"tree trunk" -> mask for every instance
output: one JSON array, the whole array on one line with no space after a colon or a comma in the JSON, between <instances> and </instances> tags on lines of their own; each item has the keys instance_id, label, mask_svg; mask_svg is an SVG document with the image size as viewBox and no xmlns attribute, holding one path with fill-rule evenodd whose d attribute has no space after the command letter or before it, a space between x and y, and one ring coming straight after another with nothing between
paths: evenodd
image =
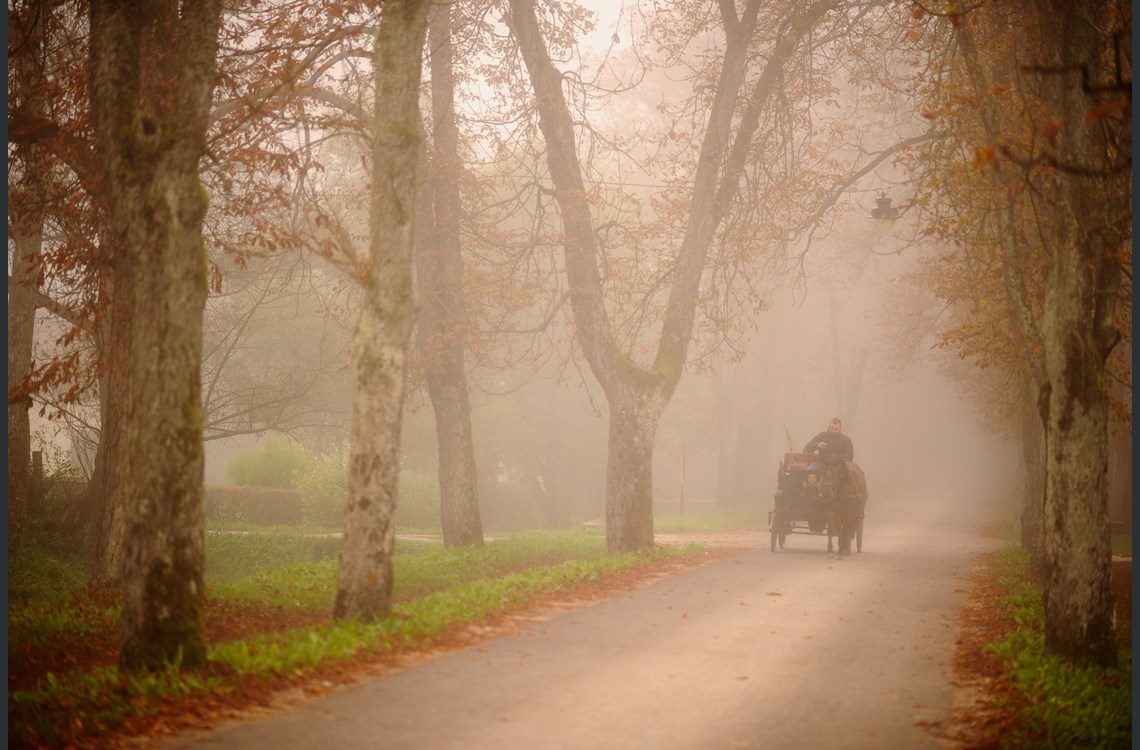
<instances>
[{"instance_id":1,"label":"tree trunk","mask_svg":"<svg viewBox=\"0 0 1140 750\"><path fill-rule=\"evenodd\" d=\"M1046 432L1046 487L1044 517L1048 577L1045 588L1046 647L1049 652L1078 663L1112 664L1115 660L1115 618L1111 572L1111 542L1108 509L1108 405L1106 361L1111 338L1096 330L1095 318L1091 321L1085 301L1093 296L1083 258L1106 250L1102 247L1082 247L1081 251L1055 258L1059 267L1052 275L1043 325L1046 343L1046 365L1049 376L1042 413Z\"/></svg>"},{"instance_id":2,"label":"tree trunk","mask_svg":"<svg viewBox=\"0 0 1140 750\"><path fill-rule=\"evenodd\" d=\"M91 583L97 587L121 584L125 553L126 531L124 500L124 471L128 461L124 452L125 438L124 405L127 397L126 388L128 376L121 346L114 346L108 342L97 346L104 369L99 381L100 403L100 436L91 477L83 501L87 516L85 527L89 530L94 556ZM109 326L115 328L117 335L126 337L130 323L115 311L119 306L112 295L108 305Z\"/></svg>"},{"instance_id":3,"label":"tree trunk","mask_svg":"<svg viewBox=\"0 0 1140 750\"><path fill-rule=\"evenodd\" d=\"M334 615L337 619L359 618L369 620L386 617L391 610L392 562L395 542L394 523L399 473L399 447L406 374L406 355L416 304L411 271L417 159L422 137L418 102L420 73L429 4L428 0L393 0L385 3L374 46L375 91L372 191L370 209L370 263L363 284L365 293L353 345L355 389L344 538L341 551Z\"/></svg>"},{"instance_id":4,"label":"tree trunk","mask_svg":"<svg viewBox=\"0 0 1140 750\"><path fill-rule=\"evenodd\" d=\"M1050 395L1044 417L1047 428L1047 472L1045 510L1047 576L1044 596L1047 651L1072 661L1109 665L1115 662L1115 622L1111 567L1111 544L1107 502L1107 402L1088 378L1094 368L1086 355L1070 344L1066 351L1047 355L1049 370L1059 384ZM1078 337L1072 322L1062 336L1072 342Z\"/></svg>"},{"instance_id":5,"label":"tree trunk","mask_svg":"<svg viewBox=\"0 0 1140 750\"><path fill-rule=\"evenodd\" d=\"M201 323L207 291L204 250L201 237L167 222L173 212L194 213L197 223L206 209L196 173L155 180L152 195L163 195L175 205L165 217L163 209L138 211L134 225L158 230L159 237L135 238L139 245L159 252L130 253L134 275L131 334L124 343L131 353L122 451L126 459L123 556L122 666L129 668L152 667L179 660L187 667L204 666L206 657L203 624L205 600L203 483L204 463L200 401ZM108 552L113 556L118 548L110 537Z\"/></svg>"},{"instance_id":6,"label":"tree trunk","mask_svg":"<svg viewBox=\"0 0 1140 750\"><path fill-rule=\"evenodd\" d=\"M468 389L465 370L467 311L464 301L463 270L459 229L461 210L459 187L462 175L454 110L454 78L452 70L451 15L453 5L449 3L434 4L429 21L433 138L430 192L434 209L432 242L417 241L417 277L423 305L419 319L418 341L436 421L443 542L446 547L483 545Z\"/></svg>"},{"instance_id":7,"label":"tree trunk","mask_svg":"<svg viewBox=\"0 0 1140 750\"><path fill-rule=\"evenodd\" d=\"M596 237L577 154L572 120L561 89L561 77L550 59L538 26L533 1L511 0L511 21L535 90L539 111L539 123L547 145L547 159L563 221L564 251L572 312L577 329L576 335L589 366L606 393L610 414L606 491L607 549L613 554L643 551L652 547L652 444L657 420L679 380L689 338L687 334L669 349L671 357L648 372L632 361L617 345L604 303ZM695 305L695 289L689 304Z\"/></svg>"},{"instance_id":8,"label":"tree trunk","mask_svg":"<svg viewBox=\"0 0 1140 750\"><path fill-rule=\"evenodd\" d=\"M1052 205L1055 233L1049 245L1051 256L1043 322L1047 381L1041 402L1046 433L1046 482L1045 519L1048 574L1044 596L1046 649L1074 663L1113 664L1116 658L1107 473L1109 382L1108 357L1119 338L1114 318L1121 280L1120 250L1130 239L1131 172L1114 168L1131 127L1131 105L1125 106L1120 121L1096 121L1089 116L1097 102L1076 75L1058 72L1084 70L1099 78L1098 57L1116 45L1103 21L1114 17L1111 4L1040 0L1036 5L1042 36L1040 63L1055 72L1041 74L1041 90L1050 114L1062 122L1055 148L1061 162L1079 168L1057 170L1058 190Z\"/></svg>"},{"instance_id":9,"label":"tree trunk","mask_svg":"<svg viewBox=\"0 0 1140 750\"><path fill-rule=\"evenodd\" d=\"M606 524L607 546L611 552L636 552L653 547L652 451L658 422L668 401L667 397L648 389L633 387L619 387L608 393L610 411L609 447L607 469L607 493Z\"/></svg>"},{"instance_id":10,"label":"tree trunk","mask_svg":"<svg viewBox=\"0 0 1140 750\"><path fill-rule=\"evenodd\" d=\"M783 69L808 31L838 5L837 0L820 1L799 12L772 49L752 87L741 100L752 38L761 2L750 0L738 16L731 2L718 5L726 34L724 57L697 162L686 230L672 268L671 281L660 340L652 367L646 369L633 361L617 342L605 305L598 246L578 156L573 123L562 89L564 79L551 61L537 21L533 0L511 0L509 21L533 85L547 161L563 223L564 255L577 341L592 372L608 396L611 423L607 483L607 542L610 553L635 552L653 544L650 485L652 450L635 441L653 437L657 420L679 382L692 336L701 282L710 245L738 189L762 112L780 86ZM635 440L633 446L614 441Z\"/></svg>"},{"instance_id":11,"label":"tree trunk","mask_svg":"<svg viewBox=\"0 0 1140 750\"><path fill-rule=\"evenodd\" d=\"M484 541L479 507L470 410L465 376L460 371L458 379L444 376L428 379L429 393L436 415L443 543L445 547L468 546L481 546Z\"/></svg>"},{"instance_id":12,"label":"tree trunk","mask_svg":"<svg viewBox=\"0 0 1140 750\"><path fill-rule=\"evenodd\" d=\"M91 5L91 107L97 150L102 159L115 292L131 323L128 330L112 330L112 346L126 364L122 427L125 533L120 665L126 669L155 668L172 662L190 668L205 666L204 607L203 451L200 376L203 313L207 291L207 259L201 231L208 201L198 176L214 83L221 0L204 0L196 4L152 3L147 12L110 0L95 0Z\"/></svg>"},{"instance_id":13,"label":"tree trunk","mask_svg":"<svg viewBox=\"0 0 1140 750\"><path fill-rule=\"evenodd\" d=\"M8 506L8 539L10 547L17 538L28 512L30 477L31 439L29 412L33 404L27 385L32 371L36 308L36 291L39 273L43 223L41 217L26 211L16 212L14 205L25 205L25 199L15 199L9 204L12 221L12 266L8 298ZM23 158L25 169L35 170L31 160ZM17 148L17 153L29 150Z\"/></svg>"},{"instance_id":14,"label":"tree trunk","mask_svg":"<svg viewBox=\"0 0 1140 750\"><path fill-rule=\"evenodd\" d=\"M1044 428L1045 496L1043 510L1046 650L1074 662L1108 664L1115 660L1114 616L1107 503L1108 357L1119 335L1114 328L1114 308L1121 284L1121 250L1131 237L1130 98L1106 62L1121 54L1112 26L1128 25L1111 2L1070 3L1059 0L1040 0L1027 7L1041 36L1030 65L1018 72L1020 86L1034 86L1045 121L1056 125L1056 137L1044 138L1028 158L1034 162L1029 191L1037 216L1048 216L1042 243L1048 254L1045 298L1039 333L1034 318L1033 297L1027 293L1017 228L1008 211L999 212L1006 286L1015 328L1025 341L1026 361L1040 392L1038 403ZM1001 133L987 72L964 24L956 24L957 38L980 99L988 138L999 144ZM998 185L1030 170L1002 170ZM1043 360L1033 352L1040 345Z\"/></svg>"}]
</instances>

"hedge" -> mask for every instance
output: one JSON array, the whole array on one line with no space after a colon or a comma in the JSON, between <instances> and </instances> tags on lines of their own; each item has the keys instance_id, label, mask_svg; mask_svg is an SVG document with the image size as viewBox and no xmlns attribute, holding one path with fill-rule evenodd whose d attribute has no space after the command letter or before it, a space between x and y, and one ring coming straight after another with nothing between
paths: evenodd
<instances>
[{"instance_id":1,"label":"hedge","mask_svg":"<svg viewBox=\"0 0 1140 750\"><path fill-rule=\"evenodd\" d=\"M205 487L205 507L207 520L240 521L259 525L300 524L302 520L301 495L297 491L260 487L218 485Z\"/></svg>"}]
</instances>

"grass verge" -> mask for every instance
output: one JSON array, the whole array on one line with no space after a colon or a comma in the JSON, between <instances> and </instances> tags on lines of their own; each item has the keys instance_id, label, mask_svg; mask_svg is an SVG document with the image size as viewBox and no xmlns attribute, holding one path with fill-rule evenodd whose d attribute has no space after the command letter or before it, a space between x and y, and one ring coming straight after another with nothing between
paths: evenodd
<instances>
[{"instance_id":1,"label":"grass verge","mask_svg":"<svg viewBox=\"0 0 1140 750\"><path fill-rule=\"evenodd\" d=\"M1002 661L1020 696L1015 709L1019 719L1015 729L1001 739L1001 746L1007 748L1029 748L1045 750L1080 748L1111 750L1132 747L1132 661L1131 622L1121 623L1121 638L1118 663L1111 668L1075 667L1045 652L1042 588L1030 577L1028 554L1019 547L1007 547L998 557L1000 582L1007 592L1001 604L1016 625L1004 639L989 646Z\"/></svg>"},{"instance_id":2,"label":"grass verge","mask_svg":"<svg viewBox=\"0 0 1140 750\"><path fill-rule=\"evenodd\" d=\"M179 671L176 666L151 673L127 674L108 664L90 664L61 673L49 672L30 688L12 690L9 695L9 741L12 747L95 747L109 734L136 725L180 702L236 694L284 680L296 680L362 658L381 658L407 650L429 648L470 625L507 613L543 596L701 552L693 546L680 550L661 547L640 555L606 555L604 537L595 531L517 533L477 548L445 549L438 543L399 541L395 558L396 602L392 616L374 623L325 621L309 626L257 631L235 640L210 644L209 667L201 672ZM308 542L279 539L275 552L260 534L243 540L226 539L212 549L216 564L208 578L211 604L235 606L247 611L329 612L335 590L335 560L312 560ZM38 634L49 632L85 635L117 627L117 611L91 607L79 589L69 598L52 575L53 592L38 590L33 576L25 586L19 601L10 601L10 626L9 656L50 648L54 639ZM302 560L278 568L287 557L280 549L293 549Z\"/></svg>"}]
</instances>

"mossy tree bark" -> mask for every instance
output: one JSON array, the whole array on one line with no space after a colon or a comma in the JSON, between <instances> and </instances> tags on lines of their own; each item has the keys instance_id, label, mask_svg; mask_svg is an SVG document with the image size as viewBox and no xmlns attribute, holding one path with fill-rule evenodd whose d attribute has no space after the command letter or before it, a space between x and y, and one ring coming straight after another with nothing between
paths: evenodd
<instances>
[{"instance_id":1,"label":"mossy tree bark","mask_svg":"<svg viewBox=\"0 0 1140 750\"><path fill-rule=\"evenodd\" d=\"M652 456L657 426L668 402L668 393L662 385L613 383L606 391L610 414L606 483L606 522L607 546L611 552L630 552L644 550L653 546Z\"/></svg>"},{"instance_id":2,"label":"mossy tree bark","mask_svg":"<svg viewBox=\"0 0 1140 750\"><path fill-rule=\"evenodd\" d=\"M207 290L207 259L201 231L208 202L199 177L214 83L221 0L128 3L94 0L90 7L90 97L96 146L104 171L103 187L116 296L130 325L111 331L111 345L125 363L122 395L122 484L125 525L120 664L126 669L156 668L171 662L194 668L205 664L204 612L203 421L200 402L202 319Z\"/></svg>"},{"instance_id":3,"label":"mossy tree bark","mask_svg":"<svg viewBox=\"0 0 1140 750\"><path fill-rule=\"evenodd\" d=\"M1058 186L1052 196L1053 232L1049 244L1049 274L1042 325L1047 380L1040 401L1045 429L1046 483L1044 522L1046 533L1045 637L1047 651L1076 663L1113 664L1116 658L1115 615L1111 571L1111 539L1108 505L1109 354L1119 340L1114 315L1122 281L1122 254L1131 237L1131 81L1119 81L1112 61L1125 52L1111 30L1121 24L1116 3L1070 3L1059 0L1038 0L1034 5L1043 43L1038 53L1041 99L1060 126L1051 156Z\"/></svg>"},{"instance_id":4,"label":"mossy tree bark","mask_svg":"<svg viewBox=\"0 0 1140 750\"><path fill-rule=\"evenodd\" d=\"M417 160L422 139L418 97L429 0L392 0L384 4L374 45L375 95L372 189L370 212L370 260L362 278L364 297L355 335L353 353L355 385L346 513L334 611L335 618L371 620L387 616L391 611L392 564L395 542L394 523L399 471L399 442L405 387L407 350L416 307L412 268Z\"/></svg>"}]
</instances>

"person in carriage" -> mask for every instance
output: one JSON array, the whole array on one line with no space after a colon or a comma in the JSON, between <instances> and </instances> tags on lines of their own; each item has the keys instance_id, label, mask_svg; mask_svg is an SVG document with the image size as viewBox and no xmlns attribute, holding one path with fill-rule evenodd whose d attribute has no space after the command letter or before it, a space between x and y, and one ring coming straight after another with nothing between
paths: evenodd
<instances>
[{"instance_id":1,"label":"person in carriage","mask_svg":"<svg viewBox=\"0 0 1140 750\"><path fill-rule=\"evenodd\" d=\"M837 417L830 420L827 430L819 433L809 440L804 449L804 453L823 452L841 457L846 461L853 461L854 455L853 444L850 438L842 432L842 421Z\"/></svg>"},{"instance_id":2,"label":"person in carriage","mask_svg":"<svg viewBox=\"0 0 1140 750\"><path fill-rule=\"evenodd\" d=\"M844 482L849 484L852 480L850 465L854 458L853 443L849 436L842 432L842 421L836 416L830 420L827 430L818 433L805 445L804 452L838 457L842 459L841 465Z\"/></svg>"}]
</instances>

